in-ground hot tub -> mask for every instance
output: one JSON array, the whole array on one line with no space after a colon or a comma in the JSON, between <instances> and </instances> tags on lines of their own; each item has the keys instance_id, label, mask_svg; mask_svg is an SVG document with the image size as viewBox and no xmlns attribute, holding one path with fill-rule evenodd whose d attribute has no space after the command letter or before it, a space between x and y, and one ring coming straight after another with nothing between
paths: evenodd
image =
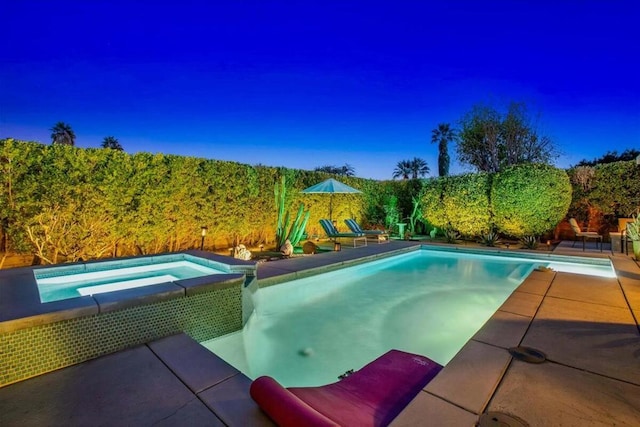
<instances>
[{"instance_id":1,"label":"in-ground hot tub","mask_svg":"<svg viewBox=\"0 0 640 427\"><path fill-rule=\"evenodd\" d=\"M0 359L0 387L14 382L180 332L185 332L199 342L240 330L253 308L249 294L257 290L256 263L201 251L194 250L179 253L67 264L57 266L18 268L0 271Z\"/></svg>"},{"instance_id":2,"label":"in-ground hot tub","mask_svg":"<svg viewBox=\"0 0 640 427\"><path fill-rule=\"evenodd\" d=\"M226 266L207 259L187 254L144 257L77 265L72 269L63 269L59 267L46 268L34 270L34 274L38 287L41 303L49 302L89 295L153 285L198 277L228 273Z\"/></svg>"}]
</instances>

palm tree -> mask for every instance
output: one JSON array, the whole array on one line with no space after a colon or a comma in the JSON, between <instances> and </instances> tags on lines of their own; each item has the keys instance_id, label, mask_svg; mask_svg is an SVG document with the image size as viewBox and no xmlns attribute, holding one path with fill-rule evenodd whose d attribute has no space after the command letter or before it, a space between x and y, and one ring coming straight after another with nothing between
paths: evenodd
<instances>
[{"instance_id":1,"label":"palm tree","mask_svg":"<svg viewBox=\"0 0 640 427\"><path fill-rule=\"evenodd\" d=\"M345 176L355 176L355 171L354 167L348 164L343 165L345 166L338 166L328 165L317 167L313 170L327 173L338 175Z\"/></svg>"},{"instance_id":2,"label":"palm tree","mask_svg":"<svg viewBox=\"0 0 640 427\"><path fill-rule=\"evenodd\" d=\"M429 168L427 163L424 159L420 158L414 157L414 159L410 161L411 167L411 174L412 179L417 179L417 178L426 176L430 172L430 168Z\"/></svg>"},{"instance_id":3,"label":"palm tree","mask_svg":"<svg viewBox=\"0 0 640 427\"><path fill-rule=\"evenodd\" d=\"M393 178L402 178L403 180L412 179L416 179L420 177L428 174L430 170L426 161L420 158L415 157L411 160L403 160L398 162L395 169L393 173Z\"/></svg>"},{"instance_id":4,"label":"palm tree","mask_svg":"<svg viewBox=\"0 0 640 427\"><path fill-rule=\"evenodd\" d=\"M448 123L440 123L437 128L432 130L432 143L438 143L439 147L438 166L439 176L447 176L449 173L450 158L448 152L447 143L455 139L455 134Z\"/></svg>"},{"instance_id":5,"label":"palm tree","mask_svg":"<svg viewBox=\"0 0 640 427\"><path fill-rule=\"evenodd\" d=\"M74 146L76 137L70 125L63 122L57 122L50 130L51 132L52 144L58 144L69 145Z\"/></svg>"},{"instance_id":6,"label":"palm tree","mask_svg":"<svg viewBox=\"0 0 640 427\"><path fill-rule=\"evenodd\" d=\"M101 146L103 148L107 148L116 150L123 151L123 147L122 146L116 138L112 136L108 136L103 139Z\"/></svg>"},{"instance_id":7,"label":"palm tree","mask_svg":"<svg viewBox=\"0 0 640 427\"><path fill-rule=\"evenodd\" d=\"M393 172L393 177L394 179L398 178L402 178L404 180L410 179L409 178L411 174L411 162L408 160L402 160L397 163L396 167Z\"/></svg>"}]
</instances>

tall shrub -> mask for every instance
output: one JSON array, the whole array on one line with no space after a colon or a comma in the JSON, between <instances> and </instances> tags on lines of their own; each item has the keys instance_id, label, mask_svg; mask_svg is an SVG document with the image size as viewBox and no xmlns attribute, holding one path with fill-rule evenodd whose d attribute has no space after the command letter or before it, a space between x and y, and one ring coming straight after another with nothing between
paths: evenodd
<instances>
[{"instance_id":1,"label":"tall shrub","mask_svg":"<svg viewBox=\"0 0 640 427\"><path fill-rule=\"evenodd\" d=\"M539 235L553 228L566 216L571 200L572 190L566 171L550 166L539 164L526 164L508 167L502 172L496 174L493 180L491 192L491 204L494 215L494 220L498 230L512 236L521 237L528 235Z\"/></svg>"},{"instance_id":2,"label":"tall shrub","mask_svg":"<svg viewBox=\"0 0 640 427\"><path fill-rule=\"evenodd\" d=\"M619 217L629 217L640 209L640 166L634 161L624 161L597 165L595 166L595 175L592 181L591 191L589 191L588 198L591 204L605 214L609 214Z\"/></svg>"},{"instance_id":3,"label":"tall shrub","mask_svg":"<svg viewBox=\"0 0 640 427\"><path fill-rule=\"evenodd\" d=\"M489 197L491 181L491 174L485 173L477 173L454 176L448 178L446 190L443 196L443 206L447 213L451 227L460 233L465 236L477 236L487 232L493 228L490 208Z\"/></svg>"}]
</instances>

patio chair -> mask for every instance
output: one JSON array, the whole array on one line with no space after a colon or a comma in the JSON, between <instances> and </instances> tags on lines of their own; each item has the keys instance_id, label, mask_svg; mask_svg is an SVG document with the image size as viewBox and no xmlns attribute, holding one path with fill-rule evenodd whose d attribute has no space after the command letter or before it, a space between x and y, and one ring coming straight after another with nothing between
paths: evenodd
<instances>
[{"instance_id":1,"label":"patio chair","mask_svg":"<svg viewBox=\"0 0 640 427\"><path fill-rule=\"evenodd\" d=\"M577 222L574 218L570 218L569 222L574 233L575 237L572 247L574 247L576 242L578 238L582 238L583 246L583 251L585 251L585 241L591 239L596 240L596 248L599 241L601 253L602 251L603 236L595 232L586 231L582 231Z\"/></svg>"},{"instance_id":2,"label":"patio chair","mask_svg":"<svg viewBox=\"0 0 640 427\"><path fill-rule=\"evenodd\" d=\"M423 356L395 350L391 350L367 365L337 382L317 387L305 387L285 388L272 378L267 376L258 377L250 386L250 395L267 415L280 426L384 426L388 425L437 374L443 366Z\"/></svg>"},{"instance_id":3,"label":"patio chair","mask_svg":"<svg viewBox=\"0 0 640 427\"><path fill-rule=\"evenodd\" d=\"M380 243L384 243L389 241L389 233L385 231L381 230L363 230L357 222L353 219L345 219L346 224L352 232L364 234L367 237L371 237L376 239Z\"/></svg>"},{"instance_id":4,"label":"patio chair","mask_svg":"<svg viewBox=\"0 0 640 427\"><path fill-rule=\"evenodd\" d=\"M359 241L363 242L366 247L367 243L366 237L364 233L342 233L338 231L330 220L326 219L322 219L319 221L326 234L331 240L335 241L339 238L353 238L354 247L356 247L356 243Z\"/></svg>"}]
</instances>

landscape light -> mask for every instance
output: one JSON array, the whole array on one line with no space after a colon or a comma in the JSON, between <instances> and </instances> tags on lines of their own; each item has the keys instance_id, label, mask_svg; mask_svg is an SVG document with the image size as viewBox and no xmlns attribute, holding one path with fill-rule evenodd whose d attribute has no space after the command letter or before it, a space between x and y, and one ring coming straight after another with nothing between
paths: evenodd
<instances>
[{"instance_id":1,"label":"landscape light","mask_svg":"<svg viewBox=\"0 0 640 427\"><path fill-rule=\"evenodd\" d=\"M200 250L203 250L205 237L207 233L208 227L206 226L201 226L201 241Z\"/></svg>"}]
</instances>

